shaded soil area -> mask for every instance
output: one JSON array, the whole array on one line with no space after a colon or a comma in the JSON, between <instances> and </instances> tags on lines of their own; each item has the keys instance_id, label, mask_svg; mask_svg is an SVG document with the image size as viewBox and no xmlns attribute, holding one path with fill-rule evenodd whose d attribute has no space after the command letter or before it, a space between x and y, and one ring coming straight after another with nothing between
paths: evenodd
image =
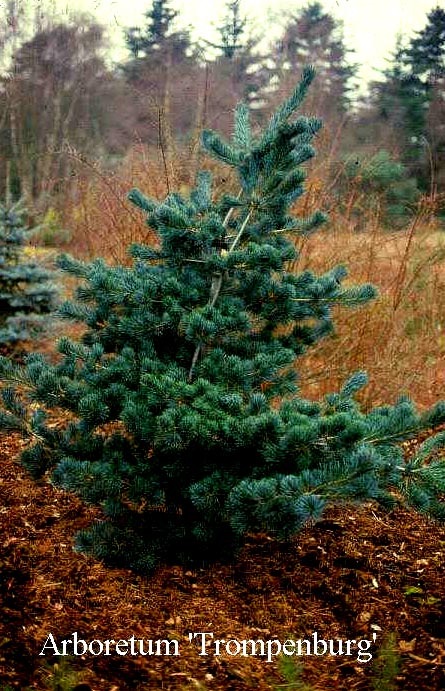
<instances>
[{"instance_id":1,"label":"shaded soil area","mask_svg":"<svg viewBox=\"0 0 445 691\"><path fill-rule=\"evenodd\" d=\"M58 644L77 632L78 637L90 641L142 639L156 641L177 639L180 655L94 655L89 652L69 658L69 664L94 691L167 690L238 691L300 688L285 681L278 658L236 654L235 642L216 656L213 640L203 656L199 637L190 642L189 633L212 632L216 640L311 640L315 631L320 639L371 640L372 662L359 662L357 644L351 644L349 656L309 655L285 658L302 664L301 679L319 691L347 690L372 691L375 677L374 661L389 635L394 632L400 663L395 688L405 691L438 691L445 688L445 529L403 508L387 514L370 505L329 510L324 520L300 533L288 546L264 535L250 536L235 562L189 571L176 567L160 567L151 578L138 576L126 570L106 569L101 564L72 551L72 535L99 515L76 498L45 483L35 484L15 460L23 442L16 435L0 442L0 681L14 688L49 689L55 663L62 662L49 643L40 656L50 633Z\"/></svg>"}]
</instances>

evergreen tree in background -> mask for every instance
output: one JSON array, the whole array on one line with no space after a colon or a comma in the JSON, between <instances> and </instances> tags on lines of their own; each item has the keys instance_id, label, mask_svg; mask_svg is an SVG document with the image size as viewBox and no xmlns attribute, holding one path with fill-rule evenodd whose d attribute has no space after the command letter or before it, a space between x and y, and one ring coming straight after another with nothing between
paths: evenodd
<instances>
[{"instance_id":1,"label":"evergreen tree in background","mask_svg":"<svg viewBox=\"0 0 445 691\"><path fill-rule=\"evenodd\" d=\"M126 39L127 47L135 58L139 58L150 55L153 51L165 51L167 44L170 48L174 48L176 52L185 52L190 43L188 33L183 31L175 31L173 28L174 21L178 17L179 12L171 8L168 0L154 0L151 9L147 10L144 15L146 22L145 27L132 27L126 33Z\"/></svg>"},{"instance_id":2,"label":"evergreen tree in background","mask_svg":"<svg viewBox=\"0 0 445 691\"><path fill-rule=\"evenodd\" d=\"M425 131L426 105L424 90L418 77L406 67L406 52L400 36L397 41L396 49L391 61L390 67L384 72L384 81L374 85L375 91L374 97L378 105L378 116L384 121L386 126L393 129L395 137L400 140L400 132L403 131L407 141L403 146L401 151L403 159L413 165L419 155L419 142Z\"/></svg>"},{"instance_id":3,"label":"evergreen tree in background","mask_svg":"<svg viewBox=\"0 0 445 691\"><path fill-rule=\"evenodd\" d=\"M174 158L174 140L179 139L192 130L195 124L197 104L202 83L202 65L198 63L196 47L192 45L189 30L174 27L180 13L172 9L169 0L154 0L151 7L144 15L145 21L142 26L129 29L125 35L127 47L131 54L131 58L121 66L124 77L132 92L132 102L131 115L136 120L134 130L138 138L150 145L161 142L167 151L167 156L169 160Z\"/></svg>"},{"instance_id":4,"label":"evergreen tree in background","mask_svg":"<svg viewBox=\"0 0 445 691\"><path fill-rule=\"evenodd\" d=\"M269 71L271 80L277 88L280 99L283 91L288 91L296 73L310 60L317 70L317 88L310 94L308 103L312 111L321 114L329 126L335 126L343 119L350 106L350 94L357 68L349 59L350 50L346 47L343 36L342 25L334 16L325 11L321 3L315 0L296 13L285 17L282 35L276 43L271 56L274 65Z\"/></svg>"},{"instance_id":5,"label":"evergreen tree in background","mask_svg":"<svg viewBox=\"0 0 445 691\"><path fill-rule=\"evenodd\" d=\"M48 283L53 274L34 261L27 259L23 253L23 246L32 230L26 226L26 212L18 202L12 207L0 206L0 344L9 345L34 338L43 331L48 321L47 314L54 309L56 290L54 286Z\"/></svg>"},{"instance_id":6,"label":"evergreen tree in background","mask_svg":"<svg viewBox=\"0 0 445 691\"><path fill-rule=\"evenodd\" d=\"M359 130L358 139L362 145L371 142L373 147L375 141L381 142L385 149L393 151L419 185L425 171L425 148L423 139L426 125L427 106L423 89L418 77L409 72L405 59L405 47L399 35L394 53L390 58L388 68L384 70L382 80L371 83L369 104L370 108L362 119L362 126Z\"/></svg>"},{"instance_id":7,"label":"evergreen tree in background","mask_svg":"<svg viewBox=\"0 0 445 691\"><path fill-rule=\"evenodd\" d=\"M259 51L259 40L252 32L252 26L246 15L243 15L241 0L229 0L225 6L225 12L220 25L216 27L219 37L219 41L215 43L204 41L207 45L217 51L214 59L208 61L209 73L209 86L206 102L206 113L208 122L217 124L219 131L230 134L233 126L233 111L237 103L241 100L258 109L263 103L262 91L267 84L268 76L261 70L261 64L264 58Z\"/></svg>"},{"instance_id":8,"label":"evergreen tree in background","mask_svg":"<svg viewBox=\"0 0 445 691\"><path fill-rule=\"evenodd\" d=\"M225 57L231 59L241 50L245 47L243 43L246 30L247 21L246 17L242 17L241 12L241 4L240 0L230 0L226 4L226 14L220 27L218 27L218 31L220 38L220 43L217 44L206 41L206 43L216 49Z\"/></svg>"},{"instance_id":9,"label":"evergreen tree in background","mask_svg":"<svg viewBox=\"0 0 445 691\"><path fill-rule=\"evenodd\" d=\"M445 187L445 135L443 125L445 114L445 11L438 7L429 13L426 26L404 46L399 36L390 68L384 72L384 79L372 85L372 97L378 117L392 137L399 151L402 161L416 178L423 189L430 191L432 184L441 192Z\"/></svg>"},{"instance_id":10,"label":"evergreen tree in background","mask_svg":"<svg viewBox=\"0 0 445 691\"><path fill-rule=\"evenodd\" d=\"M412 72L422 78L422 80L432 86L436 82L445 78L445 9L438 6L427 15L428 22L425 27L417 33L417 36L411 39L409 47L406 52L406 62L410 65Z\"/></svg>"},{"instance_id":11,"label":"evergreen tree in background","mask_svg":"<svg viewBox=\"0 0 445 691\"><path fill-rule=\"evenodd\" d=\"M423 157L424 165L419 175L419 179L425 189L433 193L445 191L445 130L444 126L445 118L445 9L438 6L428 14L426 26L412 39L406 52L405 60L410 72L411 81L415 83L418 95L423 99L425 116L424 130L421 136L415 140L424 151Z\"/></svg>"},{"instance_id":12,"label":"evergreen tree in background","mask_svg":"<svg viewBox=\"0 0 445 691\"><path fill-rule=\"evenodd\" d=\"M23 368L1 359L3 412L0 419L4 430L21 430L31 436L32 444L22 455L22 461L36 479L50 471L52 482L103 508L103 519L77 536L77 548L111 563L149 572L161 560L184 561L221 557L225 548L233 550L247 532L265 530L287 539L309 521L317 520L330 502L374 500L389 508L401 499L434 516L444 518L445 465L434 454L445 441L445 432L426 441L415 455L406 462L398 442L445 421L444 403L419 416L407 398L364 414L353 396L367 382L364 373L355 373L340 391L317 403L297 396L295 358L332 331L332 306L364 304L376 294L372 286L343 286L347 271L340 265L318 277L309 271L289 273L285 267L298 256L291 237L313 232L325 220L320 211L305 220L290 215L291 204L303 194L304 165L314 154L312 142L322 123L316 118L296 115L315 73L307 67L300 84L276 112L260 136L252 137L248 109L241 104L236 110L233 140L229 143L212 131L204 131L203 142L208 153L237 172L239 190L214 200L210 175L202 172L188 197L175 193L158 203L134 189L130 195L160 239L156 245L132 245L133 266L107 266L101 258L89 264L64 256L59 266L83 282L74 300L63 304L60 314L87 327L81 342L62 338L58 346L61 361L50 365L41 354L31 354ZM51 416L62 410L65 428L51 424Z\"/></svg>"},{"instance_id":13,"label":"evergreen tree in background","mask_svg":"<svg viewBox=\"0 0 445 691\"><path fill-rule=\"evenodd\" d=\"M405 226L415 212L420 193L413 178L408 177L406 168L385 150L381 150L369 157L359 153L349 154L344 161L343 174L337 187L338 195L337 202L349 222L354 217L356 230L366 230L369 226L369 219L371 215L379 215L383 223L392 230ZM356 200L351 205L351 199Z\"/></svg>"}]
</instances>

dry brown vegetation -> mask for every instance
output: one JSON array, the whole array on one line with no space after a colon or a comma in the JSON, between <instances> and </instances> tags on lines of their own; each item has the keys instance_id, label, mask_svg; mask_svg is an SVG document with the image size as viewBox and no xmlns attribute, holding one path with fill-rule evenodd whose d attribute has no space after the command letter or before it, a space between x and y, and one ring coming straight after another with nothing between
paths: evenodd
<instances>
[{"instance_id":1,"label":"dry brown vegetation","mask_svg":"<svg viewBox=\"0 0 445 691\"><path fill-rule=\"evenodd\" d=\"M422 406L428 406L442 396L445 377L445 311L445 235L433 225L418 222L416 218L406 232L389 233L371 225L369 233L358 234L338 226L324 231L307 242L302 252L300 266L309 266L316 270L326 269L334 263L343 263L348 267L351 283L371 282L379 289L379 298L364 308L350 311L338 310L336 334L322 343L307 355L299 365L303 392L310 397L334 390L353 370L364 369L369 373L370 383L365 393L367 403L375 405L393 401L402 394L408 394Z\"/></svg>"}]
</instances>

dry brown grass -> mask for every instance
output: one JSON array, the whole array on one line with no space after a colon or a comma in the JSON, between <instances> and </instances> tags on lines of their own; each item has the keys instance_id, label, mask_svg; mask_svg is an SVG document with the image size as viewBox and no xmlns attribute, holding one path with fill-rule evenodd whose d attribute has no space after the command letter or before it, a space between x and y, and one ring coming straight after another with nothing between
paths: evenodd
<instances>
[{"instance_id":1,"label":"dry brown grass","mask_svg":"<svg viewBox=\"0 0 445 691\"><path fill-rule=\"evenodd\" d=\"M75 181L71 183L69 193L62 196L63 205L60 211L64 226L70 229L72 238L67 249L76 256L89 259L100 255L112 262L129 263L127 249L130 244L136 242L155 242L156 238L144 222L142 212L126 199L131 188L136 187L149 197L160 200L172 191L186 192L195 178L197 163L201 169L199 157L192 160L192 151L187 148L176 154L175 161L170 161L165 153L139 145L134 147L114 172L107 171L98 164L80 156L76 159L77 175ZM230 187L230 177L213 162L206 161L205 167L213 171L215 194L219 194L222 188Z\"/></svg>"},{"instance_id":2,"label":"dry brown grass","mask_svg":"<svg viewBox=\"0 0 445 691\"><path fill-rule=\"evenodd\" d=\"M403 394L408 394L422 406L431 405L444 395L445 369L445 234L419 216L414 219L410 227L405 232L389 233L370 223L370 232L359 234L335 226L320 232L307 240L303 247L296 269L310 268L319 273L336 264L344 264L349 270L349 284L372 283L378 288L379 297L367 306L357 310L338 309L335 314L336 334L321 343L300 360L298 367L301 374L301 390L304 395L315 397L337 389L350 373L358 369L367 370L371 382L361 396L367 405L374 405L393 401Z\"/></svg>"},{"instance_id":3,"label":"dry brown grass","mask_svg":"<svg viewBox=\"0 0 445 691\"><path fill-rule=\"evenodd\" d=\"M342 263L349 269L349 284L372 283L379 289L379 298L361 309L338 308L335 312L336 333L322 342L298 362L302 395L314 398L337 389L353 371L365 368L371 381L361 396L366 405L390 402L407 393L422 406L430 405L444 396L445 366L445 234L434 220L430 204L424 201L408 228L392 233L381 228L377 215L368 219L366 232L357 233L344 215L340 213L329 193L329 184L320 167L313 170L297 213L308 214L320 205L328 210L330 219L325 228L299 244L300 258L292 265L295 272L309 268L318 274ZM117 173L107 175L97 167L83 162L83 175L79 175L76 193L63 210L65 225L72 230L73 241L69 249L74 255L90 258L102 255L112 262L128 262L127 247L131 242L155 242L156 238L144 224L142 215L126 198L129 189L136 186L152 198L163 199L169 188L186 191L194 173L188 166L187 151L172 165L165 165L160 153L139 147L132 151ZM205 162L215 175L215 195L234 183L216 164ZM174 168L176 172L173 182L169 172Z\"/></svg>"},{"instance_id":4,"label":"dry brown grass","mask_svg":"<svg viewBox=\"0 0 445 691\"><path fill-rule=\"evenodd\" d=\"M112 262L123 262L128 261L126 249L132 242L153 240L150 231L141 221L141 216L137 209L126 198L131 187L138 186L143 179L152 195L160 198L165 192L163 178L151 173L150 161L134 152L127 159L124 166L117 173L104 170L98 163L91 162L84 158L80 158L76 161L78 170L75 182L70 185L70 193L64 195L62 213L63 223L71 232L71 241L67 249L76 256L88 259L101 256Z\"/></svg>"}]
</instances>

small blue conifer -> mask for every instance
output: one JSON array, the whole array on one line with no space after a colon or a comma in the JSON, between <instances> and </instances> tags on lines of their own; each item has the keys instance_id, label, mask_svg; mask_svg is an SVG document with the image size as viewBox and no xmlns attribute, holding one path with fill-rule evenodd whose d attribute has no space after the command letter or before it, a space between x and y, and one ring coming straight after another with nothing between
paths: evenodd
<instances>
[{"instance_id":1,"label":"small blue conifer","mask_svg":"<svg viewBox=\"0 0 445 691\"><path fill-rule=\"evenodd\" d=\"M18 202L11 206L0 205L0 344L9 347L18 342L31 340L42 333L48 323L48 315L55 307L56 287L49 282L55 273L43 267L41 263L27 258L23 251L25 242L34 230L26 225L26 212L21 203Z\"/></svg>"}]
</instances>

